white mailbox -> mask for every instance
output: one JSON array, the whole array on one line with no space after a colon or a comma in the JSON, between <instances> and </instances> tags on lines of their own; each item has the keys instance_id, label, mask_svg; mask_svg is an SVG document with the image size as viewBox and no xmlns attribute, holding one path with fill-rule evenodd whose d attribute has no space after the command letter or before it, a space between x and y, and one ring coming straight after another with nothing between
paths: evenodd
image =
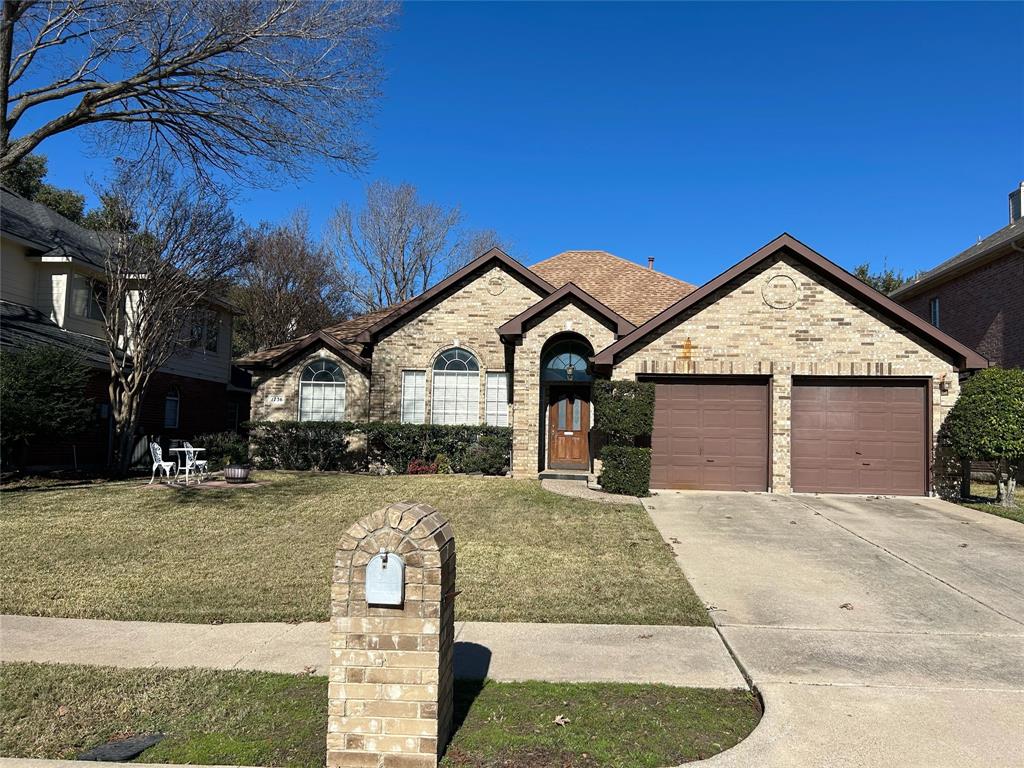
<instances>
[{"instance_id":1,"label":"white mailbox","mask_svg":"<svg viewBox=\"0 0 1024 768\"><path fill-rule=\"evenodd\" d=\"M379 554L373 557L367 565L366 574L366 602L371 605L392 606L402 605L404 598L404 562L398 554L385 552L382 548Z\"/></svg>"}]
</instances>

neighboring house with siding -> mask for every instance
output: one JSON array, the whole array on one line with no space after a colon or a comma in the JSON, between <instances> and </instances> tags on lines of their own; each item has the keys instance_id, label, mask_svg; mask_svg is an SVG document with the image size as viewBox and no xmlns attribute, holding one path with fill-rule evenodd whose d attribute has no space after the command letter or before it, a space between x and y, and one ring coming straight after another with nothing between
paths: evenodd
<instances>
[{"instance_id":1,"label":"neighboring house with siding","mask_svg":"<svg viewBox=\"0 0 1024 768\"><path fill-rule=\"evenodd\" d=\"M1009 196L1009 224L891 293L890 297L917 315L986 356L992 364L1004 367L1024 367L1024 219L1022 215L1023 181Z\"/></svg>"},{"instance_id":2,"label":"neighboring house with siding","mask_svg":"<svg viewBox=\"0 0 1024 768\"><path fill-rule=\"evenodd\" d=\"M5 349L26 347L38 344L56 344L76 349L94 370L86 392L97 402L93 421L87 432L31 448L27 459L30 466L105 465L110 459L112 423L107 392L109 372L101 309L105 246L100 234L77 225L43 205L27 200L5 188L0 193L0 342ZM247 376L232 382L231 340L234 311L227 304L212 304L197 315L191 329L184 329L182 347L152 379L142 409L141 434L159 437L166 442L233 427L247 419L248 399Z\"/></svg>"},{"instance_id":3,"label":"neighboring house with siding","mask_svg":"<svg viewBox=\"0 0 1024 768\"><path fill-rule=\"evenodd\" d=\"M602 251L566 251L529 268L494 248L415 298L236 360L253 372L252 418L509 425L513 430L512 475L519 477L594 471L590 388L595 377L649 380L656 383L655 425L652 440L652 487L671 488L928 494L946 479L935 468L935 436L959 392L959 373L988 365L983 356L907 311L787 234L782 235L700 288Z\"/></svg>"}]
</instances>

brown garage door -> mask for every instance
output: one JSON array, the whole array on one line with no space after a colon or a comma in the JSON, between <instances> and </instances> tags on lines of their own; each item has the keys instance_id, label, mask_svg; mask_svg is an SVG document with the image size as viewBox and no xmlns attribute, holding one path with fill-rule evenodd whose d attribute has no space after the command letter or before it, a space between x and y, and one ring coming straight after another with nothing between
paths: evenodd
<instances>
[{"instance_id":1,"label":"brown garage door","mask_svg":"<svg viewBox=\"0 0 1024 768\"><path fill-rule=\"evenodd\" d=\"M768 467L768 392L767 381L705 380L657 382L652 452L651 488L763 491L767 489Z\"/></svg>"},{"instance_id":2,"label":"brown garage door","mask_svg":"<svg viewBox=\"0 0 1024 768\"><path fill-rule=\"evenodd\" d=\"M792 399L792 483L794 490L803 492L870 493L917 495L926 494L927 431L926 390L923 382L859 382L795 380Z\"/></svg>"}]
</instances>

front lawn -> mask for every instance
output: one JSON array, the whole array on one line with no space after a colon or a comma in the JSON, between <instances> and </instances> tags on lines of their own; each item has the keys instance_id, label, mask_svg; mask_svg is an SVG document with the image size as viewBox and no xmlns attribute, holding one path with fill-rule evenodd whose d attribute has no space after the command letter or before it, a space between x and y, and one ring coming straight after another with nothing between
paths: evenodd
<instances>
[{"instance_id":1,"label":"front lawn","mask_svg":"<svg viewBox=\"0 0 1024 768\"><path fill-rule=\"evenodd\" d=\"M462 476L379 477L293 473L259 473L268 484L258 488L180 490L141 485L138 480L85 487L6 491L0 497L0 613L151 621L216 622L327 620L329 609L329 577L336 542L355 519L390 503L409 499L433 504L450 518L457 540L457 618L464 620L708 625L708 615L675 563L672 554L641 506L613 505L554 495L533 482Z\"/></svg>"},{"instance_id":2,"label":"front lawn","mask_svg":"<svg viewBox=\"0 0 1024 768\"><path fill-rule=\"evenodd\" d=\"M1024 523L1024 490L1019 485L1014 496L1014 505L1010 507L1005 507L996 503L997 485L991 484L972 482L971 487L972 496L961 501L961 505L1013 520L1020 523Z\"/></svg>"},{"instance_id":3,"label":"front lawn","mask_svg":"<svg viewBox=\"0 0 1024 768\"><path fill-rule=\"evenodd\" d=\"M0 756L68 759L109 740L141 733L162 732L167 738L138 757L141 762L250 765L320 768L325 764L327 678L275 674L195 670L121 669L68 665L10 664L0 666ZM653 768L707 757L739 743L756 725L760 715L757 700L747 691L675 688L655 685L456 682L456 723L458 727L442 765L451 768L552 768L618 766Z\"/></svg>"}]
</instances>

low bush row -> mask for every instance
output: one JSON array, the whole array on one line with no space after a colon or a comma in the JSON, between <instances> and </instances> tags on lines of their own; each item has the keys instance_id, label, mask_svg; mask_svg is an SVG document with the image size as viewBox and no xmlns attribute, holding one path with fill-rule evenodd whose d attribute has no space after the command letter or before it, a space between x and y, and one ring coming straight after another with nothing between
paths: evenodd
<instances>
[{"instance_id":1,"label":"low bush row","mask_svg":"<svg viewBox=\"0 0 1024 768\"><path fill-rule=\"evenodd\" d=\"M421 474L425 473L476 472L487 474L504 474L508 469L511 452L511 429L502 427L422 424L330 422L264 421L249 424L254 464L264 468L333 471L337 470Z\"/></svg>"}]
</instances>

